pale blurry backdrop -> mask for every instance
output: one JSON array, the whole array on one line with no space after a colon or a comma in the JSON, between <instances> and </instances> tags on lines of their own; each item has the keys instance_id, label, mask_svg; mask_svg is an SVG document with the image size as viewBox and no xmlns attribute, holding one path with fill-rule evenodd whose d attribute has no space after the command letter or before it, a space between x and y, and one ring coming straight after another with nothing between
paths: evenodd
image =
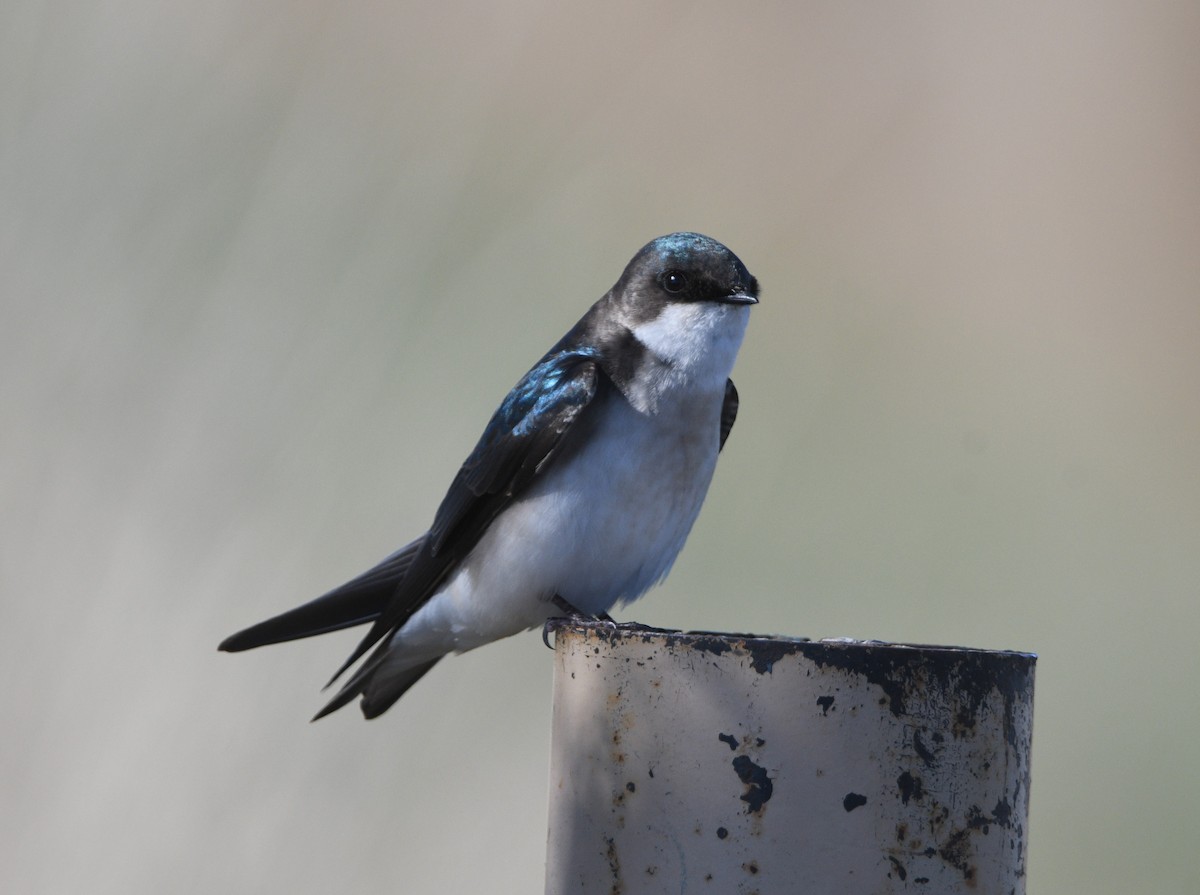
<instances>
[{"instance_id":1,"label":"pale blurry backdrop","mask_svg":"<svg viewBox=\"0 0 1200 895\"><path fill-rule=\"evenodd\" d=\"M540 892L544 859L551 655L532 634L445 662L381 720L366 724L353 708L310 726L323 683L358 638L355 631L230 657L215 650L222 636L337 585L424 529L452 475L505 391L613 281L644 241L679 228L724 240L765 284L735 374L743 405L704 511L670 581L621 616L664 626L958 644L1039 652L1029 891L1196 893L1200 734L1200 12L1196 3L560 3L6 2L0 9L0 672L0 891L17 893Z\"/></svg>"}]
</instances>

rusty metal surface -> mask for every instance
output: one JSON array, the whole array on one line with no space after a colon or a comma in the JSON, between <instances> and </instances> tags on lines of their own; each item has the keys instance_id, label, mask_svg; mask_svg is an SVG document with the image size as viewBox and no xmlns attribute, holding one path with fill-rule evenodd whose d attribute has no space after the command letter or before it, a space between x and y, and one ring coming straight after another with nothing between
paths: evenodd
<instances>
[{"instance_id":1,"label":"rusty metal surface","mask_svg":"<svg viewBox=\"0 0 1200 895\"><path fill-rule=\"evenodd\" d=\"M744 635L692 634L569 621L554 625L556 656L547 893L727 892L732 893L1022 893L1024 886L1035 656L1030 654L854 641L805 641Z\"/></svg>"}]
</instances>

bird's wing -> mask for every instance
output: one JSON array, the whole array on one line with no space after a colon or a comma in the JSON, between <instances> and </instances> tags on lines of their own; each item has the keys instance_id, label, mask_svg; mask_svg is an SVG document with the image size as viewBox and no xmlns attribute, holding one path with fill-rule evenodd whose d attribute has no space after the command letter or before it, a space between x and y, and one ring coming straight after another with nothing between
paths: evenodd
<instances>
[{"instance_id":1,"label":"bird's wing","mask_svg":"<svg viewBox=\"0 0 1200 895\"><path fill-rule=\"evenodd\" d=\"M520 494L561 450L569 431L595 398L601 377L596 352L580 348L550 353L523 377L494 414L479 441L455 477L436 514L434 522L403 577L362 641L334 676L332 682L388 634L400 627L436 590L448 573L471 551L494 518ZM372 665L386 652L386 641L381 651L347 683L344 692L365 680Z\"/></svg>"},{"instance_id":2,"label":"bird's wing","mask_svg":"<svg viewBox=\"0 0 1200 895\"><path fill-rule=\"evenodd\" d=\"M720 433L719 450L723 448L736 420L739 404L738 392L731 379L727 379L724 398L720 420Z\"/></svg>"},{"instance_id":3,"label":"bird's wing","mask_svg":"<svg viewBox=\"0 0 1200 895\"><path fill-rule=\"evenodd\" d=\"M321 634L373 621L383 612L423 546L427 536L422 536L387 557L375 566L350 581L311 601L230 636L219 645L220 650L234 652Z\"/></svg>"}]
</instances>

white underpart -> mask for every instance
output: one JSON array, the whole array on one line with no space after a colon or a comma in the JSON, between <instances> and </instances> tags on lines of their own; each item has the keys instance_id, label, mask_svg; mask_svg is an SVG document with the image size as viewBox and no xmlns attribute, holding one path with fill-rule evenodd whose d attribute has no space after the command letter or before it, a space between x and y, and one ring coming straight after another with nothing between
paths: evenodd
<instances>
[{"instance_id":1,"label":"white underpart","mask_svg":"<svg viewBox=\"0 0 1200 895\"><path fill-rule=\"evenodd\" d=\"M451 651L463 651L535 626L560 611L548 601L557 593L584 612L595 614L636 598L666 575L683 545L708 490L719 450L719 425L725 389L750 314L747 306L703 302L672 304L655 320L633 328L634 335L660 360L628 398L607 400L590 439L568 462L551 468L496 520L444 586L393 636L391 655L380 673L398 672Z\"/></svg>"}]
</instances>

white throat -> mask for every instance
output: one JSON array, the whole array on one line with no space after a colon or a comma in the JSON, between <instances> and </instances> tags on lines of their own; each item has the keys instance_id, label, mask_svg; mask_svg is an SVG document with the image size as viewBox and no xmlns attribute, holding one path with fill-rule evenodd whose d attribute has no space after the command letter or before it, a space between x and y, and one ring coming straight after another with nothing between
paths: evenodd
<instances>
[{"instance_id":1,"label":"white throat","mask_svg":"<svg viewBox=\"0 0 1200 895\"><path fill-rule=\"evenodd\" d=\"M714 392L723 395L726 381L732 370L749 318L749 306L706 302L681 302L667 305L655 319L632 327L631 332L657 362L645 366L635 378L629 399L638 411L656 413L660 399L668 392L682 390L694 393Z\"/></svg>"}]
</instances>

